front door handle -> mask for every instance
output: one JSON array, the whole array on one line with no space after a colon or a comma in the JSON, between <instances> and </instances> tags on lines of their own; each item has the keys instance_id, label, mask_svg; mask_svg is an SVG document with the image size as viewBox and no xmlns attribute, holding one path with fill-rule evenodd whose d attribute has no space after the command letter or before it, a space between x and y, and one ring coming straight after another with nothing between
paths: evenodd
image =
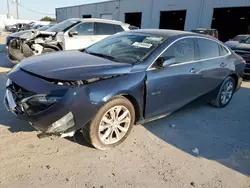
<instances>
[{"instance_id":1,"label":"front door handle","mask_svg":"<svg viewBox=\"0 0 250 188\"><path fill-rule=\"evenodd\" d=\"M195 74L199 72L200 70L193 68L190 70L190 74L191 73Z\"/></svg>"},{"instance_id":2,"label":"front door handle","mask_svg":"<svg viewBox=\"0 0 250 188\"><path fill-rule=\"evenodd\" d=\"M226 67L227 65L227 64L223 62L223 63L220 64L220 67Z\"/></svg>"}]
</instances>

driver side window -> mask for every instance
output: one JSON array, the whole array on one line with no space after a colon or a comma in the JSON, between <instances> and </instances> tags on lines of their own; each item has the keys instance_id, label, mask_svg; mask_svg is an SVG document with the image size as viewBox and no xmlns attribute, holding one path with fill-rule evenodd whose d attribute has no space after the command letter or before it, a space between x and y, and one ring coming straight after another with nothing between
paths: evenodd
<instances>
[{"instance_id":1,"label":"driver side window","mask_svg":"<svg viewBox=\"0 0 250 188\"><path fill-rule=\"evenodd\" d=\"M93 35L94 29L94 24L90 22L86 23L81 23L74 27L71 31L75 31L78 32L78 35Z\"/></svg>"},{"instance_id":2,"label":"driver side window","mask_svg":"<svg viewBox=\"0 0 250 188\"><path fill-rule=\"evenodd\" d=\"M180 63L194 61L196 60L195 53L195 44L194 39L190 38L186 38L188 39L182 39L178 41L173 44L164 52L162 56L167 57L173 57L173 55L176 59L176 63Z\"/></svg>"}]
</instances>

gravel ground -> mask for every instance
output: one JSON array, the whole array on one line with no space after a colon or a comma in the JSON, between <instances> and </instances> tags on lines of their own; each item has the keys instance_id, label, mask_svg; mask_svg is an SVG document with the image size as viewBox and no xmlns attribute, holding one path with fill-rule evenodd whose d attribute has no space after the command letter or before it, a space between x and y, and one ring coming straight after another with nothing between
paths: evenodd
<instances>
[{"instance_id":1,"label":"gravel ground","mask_svg":"<svg viewBox=\"0 0 250 188\"><path fill-rule=\"evenodd\" d=\"M7 33L5 32L1 32L0 30L0 44L4 44L5 43L5 39L7 35ZM1 48L0 50L1 52Z\"/></svg>"},{"instance_id":2,"label":"gravel ground","mask_svg":"<svg viewBox=\"0 0 250 188\"><path fill-rule=\"evenodd\" d=\"M112 150L104 152L93 149L86 143L79 133L75 138L76 142L69 139L44 138L40 140L36 137L37 133L28 123L18 120L10 113L6 111L2 103L0 103L0 166L0 188L32 188L43 187L48 188L52 187L61 188L67 187L76 188L101 188L124 187L187 188L191 187L214 188L250 188L250 126L249 122L250 96L250 82L244 82L241 90L235 94L233 101L227 108L217 109L198 101L190 104L164 119L141 126L135 126L131 134L123 144ZM4 53L0 53L0 98L3 98L6 73L11 65L7 60ZM200 153L192 152L196 147Z\"/></svg>"}]
</instances>

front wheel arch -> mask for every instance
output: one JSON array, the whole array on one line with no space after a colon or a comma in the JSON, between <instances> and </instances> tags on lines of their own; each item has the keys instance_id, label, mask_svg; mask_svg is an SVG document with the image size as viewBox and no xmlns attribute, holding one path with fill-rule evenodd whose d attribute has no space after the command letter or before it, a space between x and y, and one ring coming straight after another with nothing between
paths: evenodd
<instances>
[{"instance_id":1,"label":"front wheel arch","mask_svg":"<svg viewBox=\"0 0 250 188\"><path fill-rule=\"evenodd\" d=\"M101 106L105 105L106 103L114 98L121 96L125 98L131 102L135 110L135 122L138 122L140 119L142 115L141 111L140 106L137 100L133 95L129 94L129 92L123 91L125 92L114 93L107 96L103 98Z\"/></svg>"}]
</instances>

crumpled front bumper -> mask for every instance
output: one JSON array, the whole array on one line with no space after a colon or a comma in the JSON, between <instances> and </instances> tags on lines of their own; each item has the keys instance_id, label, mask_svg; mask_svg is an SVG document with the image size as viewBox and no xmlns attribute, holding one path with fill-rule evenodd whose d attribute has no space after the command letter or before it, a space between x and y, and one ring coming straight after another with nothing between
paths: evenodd
<instances>
[{"instance_id":1,"label":"crumpled front bumper","mask_svg":"<svg viewBox=\"0 0 250 188\"><path fill-rule=\"evenodd\" d=\"M30 123L34 128L47 134L64 135L75 131L80 129L90 121L97 112L97 108L90 100L90 99L87 87L69 87L69 88L52 84L19 70L17 74L23 78L16 81L15 77L10 74L9 77L13 79L13 81L21 87L25 87L26 90L32 90L32 92L41 94L48 94L48 95L57 93L59 91L65 92L60 101L57 102L48 108L36 114L29 115L29 114L20 112L20 108L15 100L11 91L9 91L7 86L6 93L4 99L4 103L7 109L16 115L20 119L24 120ZM27 84L26 80L29 80L29 84Z\"/></svg>"}]
</instances>

